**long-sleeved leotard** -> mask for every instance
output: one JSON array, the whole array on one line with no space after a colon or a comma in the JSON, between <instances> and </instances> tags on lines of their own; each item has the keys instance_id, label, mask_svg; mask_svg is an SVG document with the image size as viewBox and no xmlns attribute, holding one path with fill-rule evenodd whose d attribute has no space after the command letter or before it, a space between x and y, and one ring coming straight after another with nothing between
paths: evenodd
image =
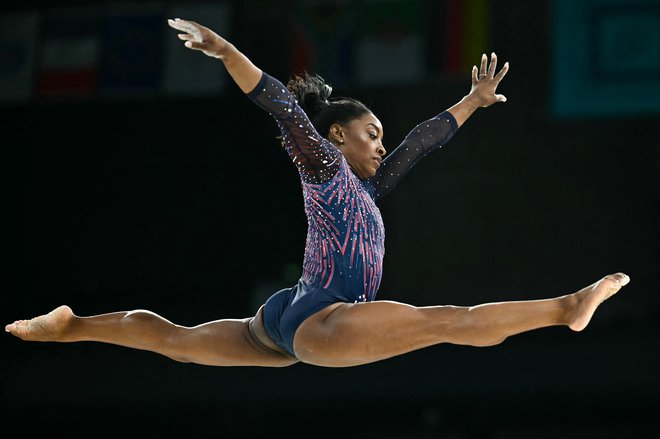
<instances>
[{"instance_id":1,"label":"long-sleeved leotard","mask_svg":"<svg viewBox=\"0 0 660 439\"><path fill-rule=\"evenodd\" d=\"M374 300L381 281L385 234L382 219L375 201L386 195L413 166L425 155L448 142L457 130L456 121L450 113L444 112L416 126L393 152L386 156L374 177L362 181L352 170L340 150L318 133L289 90L276 79L263 72L260 83L247 96L272 116L279 126L286 151L297 168L300 175L308 226L307 239L303 263L303 273L297 285L277 292L264 305L264 326L273 340L293 356L293 337L298 326L309 316L329 305L338 302L361 302Z\"/></svg>"}]
</instances>

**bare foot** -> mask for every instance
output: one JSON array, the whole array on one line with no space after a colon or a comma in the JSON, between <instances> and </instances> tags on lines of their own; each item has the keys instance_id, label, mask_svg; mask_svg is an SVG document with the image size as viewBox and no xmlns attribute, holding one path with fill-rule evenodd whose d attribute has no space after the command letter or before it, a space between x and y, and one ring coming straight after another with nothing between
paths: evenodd
<instances>
[{"instance_id":1,"label":"bare foot","mask_svg":"<svg viewBox=\"0 0 660 439\"><path fill-rule=\"evenodd\" d=\"M624 286L630 282L630 277L622 273L616 273L604 277L600 280L589 286L569 296L577 301L568 315L568 326L575 331L582 331L589 323L597 307L604 301L616 293Z\"/></svg>"},{"instance_id":2,"label":"bare foot","mask_svg":"<svg viewBox=\"0 0 660 439\"><path fill-rule=\"evenodd\" d=\"M4 330L24 340L29 341L60 341L61 334L72 322L74 315L70 307L62 305L45 315L42 315L29 320L19 320L6 326Z\"/></svg>"}]
</instances>

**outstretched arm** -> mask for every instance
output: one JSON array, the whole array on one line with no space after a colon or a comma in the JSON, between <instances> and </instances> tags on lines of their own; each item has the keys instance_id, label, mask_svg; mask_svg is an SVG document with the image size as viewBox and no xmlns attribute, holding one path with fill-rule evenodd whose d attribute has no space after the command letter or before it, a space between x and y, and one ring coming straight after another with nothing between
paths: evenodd
<instances>
[{"instance_id":1,"label":"outstretched arm","mask_svg":"<svg viewBox=\"0 0 660 439\"><path fill-rule=\"evenodd\" d=\"M239 87L254 103L266 111L276 120L282 135L282 144L298 169L303 182L317 184L327 181L335 175L341 163L341 153L338 149L319 134L292 94L286 86L257 67L230 43L208 28L192 21L176 19L167 21L172 28L185 32L178 35L180 39L185 41L185 46L191 49L200 51L208 56L220 59L224 64L228 72Z\"/></svg>"},{"instance_id":2,"label":"outstretched arm","mask_svg":"<svg viewBox=\"0 0 660 439\"><path fill-rule=\"evenodd\" d=\"M401 144L390 153L383 161L375 177L372 178L377 200L391 191L398 183L415 165L422 158L432 151L444 145L451 139L458 129L478 108L487 107L497 102L506 102L506 96L496 93L497 86L507 73L509 66L507 62L496 75L497 58L494 52L491 56L491 62L488 67L486 54L482 56L480 70L475 66L472 71L472 85L469 94L454 105L436 116L417 125L406 137Z\"/></svg>"},{"instance_id":3,"label":"outstretched arm","mask_svg":"<svg viewBox=\"0 0 660 439\"><path fill-rule=\"evenodd\" d=\"M478 108L487 107L498 102L506 102L506 97L501 94L496 94L497 87L508 71L509 66L508 61L496 75L497 59L496 53L492 53L491 58L490 65L487 67L487 55L483 54L481 60L480 69L474 66L472 70L472 84L470 92L460 101L447 110L453 115L459 128Z\"/></svg>"},{"instance_id":4,"label":"outstretched arm","mask_svg":"<svg viewBox=\"0 0 660 439\"><path fill-rule=\"evenodd\" d=\"M262 76L262 71L258 68L242 53L232 44L208 28L193 21L183 20L177 18L168 20L168 24L173 28L183 32L177 35L180 39L185 41L185 46L193 50L201 51L208 56L220 59L230 75L239 87L244 93L248 93L254 89L259 82Z\"/></svg>"}]
</instances>

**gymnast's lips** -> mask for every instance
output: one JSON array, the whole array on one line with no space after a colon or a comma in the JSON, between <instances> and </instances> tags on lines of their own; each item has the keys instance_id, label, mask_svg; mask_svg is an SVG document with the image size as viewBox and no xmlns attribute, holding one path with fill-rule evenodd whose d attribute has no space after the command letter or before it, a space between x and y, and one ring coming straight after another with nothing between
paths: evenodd
<instances>
[{"instance_id":1,"label":"gymnast's lips","mask_svg":"<svg viewBox=\"0 0 660 439\"><path fill-rule=\"evenodd\" d=\"M379 168L380 166L382 160L383 159L379 157L375 157L374 160L376 160L378 164Z\"/></svg>"}]
</instances>

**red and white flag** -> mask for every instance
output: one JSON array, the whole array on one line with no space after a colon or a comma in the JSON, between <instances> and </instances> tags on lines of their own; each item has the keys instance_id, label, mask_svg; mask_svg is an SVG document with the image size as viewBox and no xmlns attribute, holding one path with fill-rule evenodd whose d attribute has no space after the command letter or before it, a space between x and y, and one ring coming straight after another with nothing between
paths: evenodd
<instances>
[{"instance_id":1,"label":"red and white flag","mask_svg":"<svg viewBox=\"0 0 660 439\"><path fill-rule=\"evenodd\" d=\"M99 32L100 14L94 9L57 9L44 15L41 26L42 38L36 85L36 94L40 97L75 96L89 96L95 92L98 84L100 43Z\"/></svg>"}]
</instances>

